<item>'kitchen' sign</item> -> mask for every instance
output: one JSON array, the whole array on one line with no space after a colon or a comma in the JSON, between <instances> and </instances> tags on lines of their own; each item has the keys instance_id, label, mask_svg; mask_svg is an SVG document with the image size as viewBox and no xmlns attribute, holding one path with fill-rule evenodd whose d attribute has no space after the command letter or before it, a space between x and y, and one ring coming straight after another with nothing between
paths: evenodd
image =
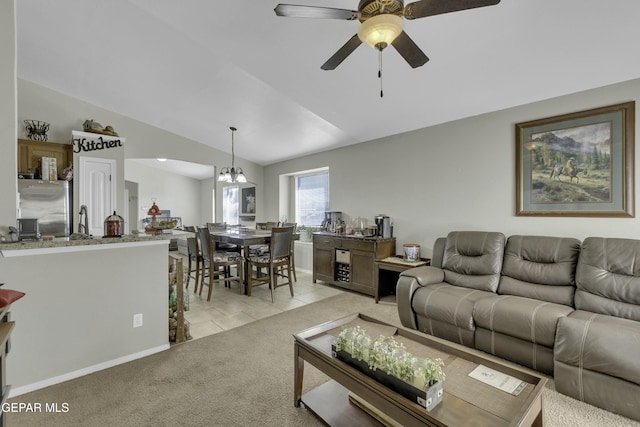
<instances>
[{"instance_id":1,"label":"'kitchen' sign","mask_svg":"<svg viewBox=\"0 0 640 427\"><path fill-rule=\"evenodd\" d=\"M74 150L73 148L74 153L87 152L115 148L123 147L121 139L103 139L103 137L98 137L97 139L81 137L74 137L73 140Z\"/></svg>"}]
</instances>

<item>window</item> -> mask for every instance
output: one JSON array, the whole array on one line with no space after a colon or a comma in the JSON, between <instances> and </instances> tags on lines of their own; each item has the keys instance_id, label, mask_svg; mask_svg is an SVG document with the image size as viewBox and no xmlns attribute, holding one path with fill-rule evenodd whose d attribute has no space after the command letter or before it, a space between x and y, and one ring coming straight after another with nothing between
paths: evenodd
<instances>
[{"instance_id":1,"label":"window","mask_svg":"<svg viewBox=\"0 0 640 427\"><path fill-rule=\"evenodd\" d=\"M239 208L238 199L238 194L239 190L237 186L227 186L223 188L223 204L222 208L223 214L223 221L228 224L234 225L239 223L238 206Z\"/></svg>"},{"instance_id":2,"label":"window","mask_svg":"<svg viewBox=\"0 0 640 427\"><path fill-rule=\"evenodd\" d=\"M295 176L295 215L296 221L299 225L314 226L320 226L324 219L324 213L329 210L329 171L324 171Z\"/></svg>"}]
</instances>

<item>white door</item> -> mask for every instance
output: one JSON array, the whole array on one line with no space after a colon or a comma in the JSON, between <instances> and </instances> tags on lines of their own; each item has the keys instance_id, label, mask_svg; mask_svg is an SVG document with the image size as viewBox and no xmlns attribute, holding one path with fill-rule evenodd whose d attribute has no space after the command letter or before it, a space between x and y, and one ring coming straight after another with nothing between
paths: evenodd
<instances>
[{"instance_id":1,"label":"white door","mask_svg":"<svg viewBox=\"0 0 640 427\"><path fill-rule=\"evenodd\" d=\"M115 209L115 196L116 192L115 185L115 172L116 164L115 160L98 158L80 157L79 206L83 205L87 206L88 225L89 233L95 236L102 236L104 232L104 221L110 215L112 215Z\"/></svg>"}]
</instances>

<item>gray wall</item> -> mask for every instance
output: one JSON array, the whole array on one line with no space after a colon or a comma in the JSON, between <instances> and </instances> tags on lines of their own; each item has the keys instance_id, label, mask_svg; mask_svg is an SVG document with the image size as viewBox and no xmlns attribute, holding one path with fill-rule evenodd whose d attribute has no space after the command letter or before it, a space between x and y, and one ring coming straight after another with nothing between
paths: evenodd
<instances>
[{"instance_id":1,"label":"gray wall","mask_svg":"<svg viewBox=\"0 0 640 427\"><path fill-rule=\"evenodd\" d=\"M515 123L640 99L640 79L482 115L271 165L265 168L266 208L267 217L278 218L281 214L278 191L280 175L326 166L330 167L330 188L331 210L341 211L352 218L363 216L372 221L375 214L384 213L394 218L397 253L401 252L403 243L417 243L422 245L422 253L429 255L435 238L454 230L495 230L507 234L524 234L570 236L581 239L592 235L640 238L640 220L636 218L551 218L515 216Z\"/></svg>"},{"instance_id":2,"label":"gray wall","mask_svg":"<svg viewBox=\"0 0 640 427\"><path fill-rule=\"evenodd\" d=\"M17 186L17 144L15 143L17 135L16 120L17 115L16 108L17 97L16 92L16 47L15 0L0 0L0 59L0 113L0 166L0 194L2 198L0 205L0 234L8 231L6 226L15 224L17 206L16 202Z\"/></svg>"},{"instance_id":3,"label":"gray wall","mask_svg":"<svg viewBox=\"0 0 640 427\"><path fill-rule=\"evenodd\" d=\"M0 258L0 272L7 287L25 292L25 296L11 306L12 320L16 322L12 335L11 351L7 359L7 383L12 385L12 395L16 395L127 361L168 348L167 309L167 269L156 266L168 264L167 240L144 245L136 243L117 243L88 246L78 251L66 252L64 248L46 250L44 254ZM143 313L143 327L132 328L133 314Z\"/></svg>"}]
</instances>

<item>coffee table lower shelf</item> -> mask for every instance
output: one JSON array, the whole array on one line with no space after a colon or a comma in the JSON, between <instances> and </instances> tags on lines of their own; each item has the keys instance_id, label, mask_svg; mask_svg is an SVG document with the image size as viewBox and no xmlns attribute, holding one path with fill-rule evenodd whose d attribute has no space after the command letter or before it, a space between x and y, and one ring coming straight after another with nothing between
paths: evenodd
<instances>
[{"instance_id":1,"label":"coffee table lower shelf","mask_svg":"<svg viewBox=\"0 0 640 427\"><path fill-rule=\"evenodd\" d=\"M335 381L331 380L317 387L303 395L301 400L305 407L328 425L334 427L367 427L371 426L380 427L386 426L349 401L349 390L344 387Z\"/></svg>"}]
</instances>

